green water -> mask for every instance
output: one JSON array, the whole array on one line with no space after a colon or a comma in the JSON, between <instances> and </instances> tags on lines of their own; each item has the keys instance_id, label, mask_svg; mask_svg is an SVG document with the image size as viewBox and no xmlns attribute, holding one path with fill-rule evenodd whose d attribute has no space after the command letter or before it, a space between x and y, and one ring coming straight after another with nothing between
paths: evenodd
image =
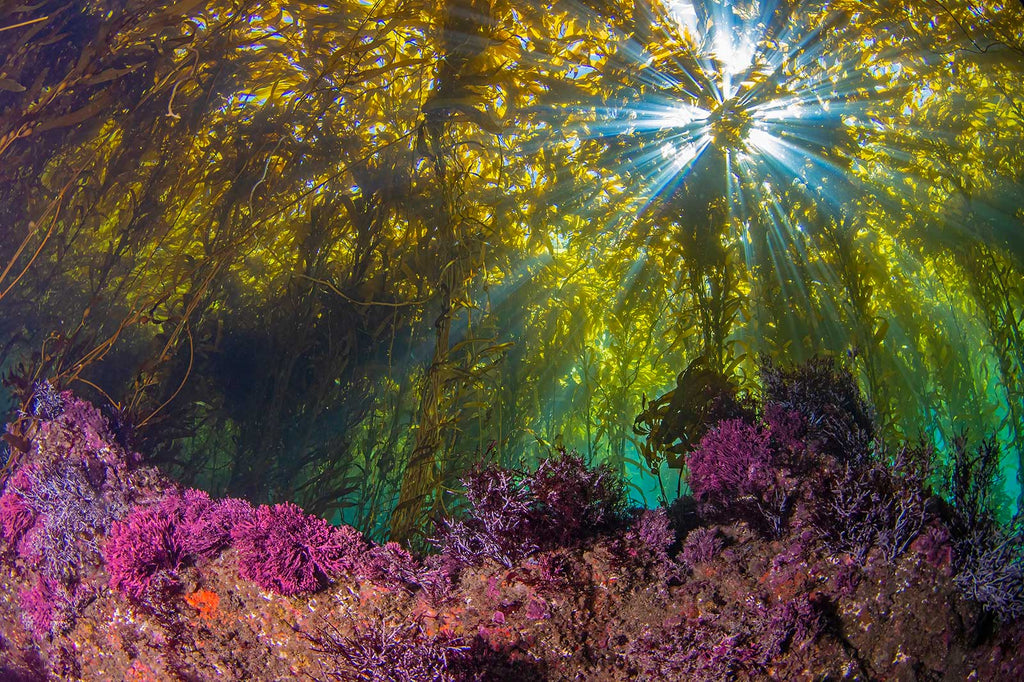
<instances>
[{"instance_id":1,"label":"green water","mask_svg":"<svg viewBox=\"0 0 1024 682\"><path fill-rule=\"evenodd\" d=\"M12 413L19 388L45 378L116 409L135 426L135 446L183 482L258 500L293 499L312 511L351 522L377 536L407 536L449 505L460 475L481 460L528 466L561 445L610 463L630 478L635 499L652 505L678 488L679 469L645 461L633 420L698 357L755 397L759 354L790 365L824 353L845 362L869 398L886 441L922 438L941 450L959 433L1001 442L1008 501L1017 499L1024 442L1024 5L1007 1L908 5L895 2L562 2L549 6L466 0L448 2L329 0L325 2L128 2L0 8L0 356Z\"/></svg>"}]
</instances>

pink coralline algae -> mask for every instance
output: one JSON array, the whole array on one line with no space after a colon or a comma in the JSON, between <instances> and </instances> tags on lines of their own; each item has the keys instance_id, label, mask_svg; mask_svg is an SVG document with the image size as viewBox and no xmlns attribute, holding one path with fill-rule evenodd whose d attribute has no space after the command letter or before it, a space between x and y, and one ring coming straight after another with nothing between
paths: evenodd
<instances>
[{"instance_id":1,"label":"pink coralline algae","mask_svg":"<svg viewBox=\"0 0 1024 682\"><path fill-rule=\"evenodd\" d=\"M926 529L914 542L911 547L921 555L932 565L938 568L948 569L951 565L953 560L953 552L952 539L947 529L941 526L933 526Z\"/></svg>"},{"instance_id":2,"label":"pink coralline algae","mask_svg":"<svg viewBox=\"0 0 1024 682\"><path fill-rule=\"evenodd\" d=\"M806 448L805 442L807 427L805 421L801 414L795 410L788 409L778 404L772 403L765 406L764 413L764 421L771 439L784 451L794 454L801 454Z\"/></svg>"},{"instance_id":3,"label":"pink coralline algae","mask_svg":"<svg viewBox=\"0 0 1024 682\"><path fill-rule=\"evenodd\" d=\"M534 473L526 474L495 466L478 467L463 479L469 508L464 518L442 520L440 538L435 542L444 553L465 564L475 564L490 559L510 568L519 560L550 548L573 545L619 525L626 519L626 498L622 482L607 465L589 468L580 455L562 450L557 456L543 461Z\"/></svg>"},{"instance_id":4,"label":"pink coralline algae","mask_svg":"<svg viewBox=\"0 0 1024 682\"><path fill-rule=\"evenodd\" d=\"M388 585L417 584L420 579L421 566L419 561L408 551L395 542L388 543L371 547L359 557L358 564L356 571L360 576L381 584Z\"/></svg>"},{"instance_id":5,"label":"pink coralline algae","mask_svg":"<svg viewBox=\"0 0 1024 682\"><path fill-rule=\"evenodd\" d=\"M229 499L215 502L203 491L189 489L182 492L170 491L159 503L146 507L138 507L124 520L114 524L104 554L113 587L139 599L154 585L174 583L176 571L184 565L214 554L230 543L230 527L252 515L252 507L241 500Z\"/></svg>"},{"instance_id":6,"label":"pink coralline algae","mask_svg":"<svg viewBox=\"0 0 1024 682\"><path fill-rule=\"evenodd\" d=\"M477 468L463 479L470 508L466 519L444 519L441 524L441 537L438 542L444 553L461 563L472 564L484 558L494 560L509 568L518 560L540 548L533 535L532 518L535 502L527 485L514 471L493 466Z\"/></svg>"},{"instance_id":7,"label":"pink coralline algae","mask_svg":"<svg viewBox=\"0 0 1024 682\"><path fill-rule=\"evenodd\" d=\"M214 501L202 490L188 489L180 493L168 495L160 506L165 513L174 516L176 523L175 532L181 547L191 557L199 558L212 556L230 544L232 528L250 518L253 512L252 506L247 501L230 498Z\"/></svg>"},{"instance_id":8,"label":"pink coralline algae","mask_svg":"<svg viewBox=\"0 0 1024 682\"><path fill-rule=\"evenodd\" d=\"M65 397L48 381L37 381L33 386L32 398L30 402L30 414L45 420L53 420L62 414L65 408Z\"/></svg>"},{"instance_id":9,"label":"pink coralline algae","mask_svg":"<svg viewBox=\"0 0 1024 682\"><path fill-rule=\"evenodd\" d=\"M0 537L11 547L15 546L23 534L34 524L34 515L29 507L25 504L20 495L10 492L0 495Z\"/></svg>"},{"instance_id":10,"label":"pink coralline algae","mask_svg":"<svg viewBox=\"0 0 1024 682\"><path fill-rule=\"evenodd\" d=\"M712 560L723 548L723 542L718 536L718 531L712 527L694 529L688 534L678 559L684 564L692 567Z\"/></svg>"},{"instance_id":11,"label":"pink coralline algae","mask_svg":"<svg viewBox=\"0 0 1024 682\"><path fill-rule=\"evenodd\" d=\"M141 598L156 584L173 579L173 572L179 568L187 556L176 530L175 519L167 514L158 506L137 509L124 520L113 525L109 539L104 549L104 556L110 576L111 586L135 598Z\"/></svg>"},{"instance_id":12,"label":"pink coralline algae","mask_svg":"<svg viewBox=\"0 0 1024 682\"><path fill-rule=\"evenodd\" d=\"M134 453L127 453L115 444L106 419L101 411L88 402L74 397L71 391L60 394L64 407L63 412L52 420L43 422L35 442L38 447L48 450L64 452L73 458L85 461L95 459L114 469L123 470L126 464L138 462L138 455Z\"/></svg>"},{"instance_id":13,"label":"pink coralline algae","mask_svg":"<svg viewBox=\"0 0 1024 682\"><path fill-rule=\"evenodd\" d=\"M760 496L771 487L774 481L773 458L768 436L763 430L738 419L721 421L718 426L705 435L696 449L688 455L689 483L695 497L702 502L722 502L736 496Z\"/></svg>"},{"instance_id":14,"label":"pink coralline algae","mask_svg":"<svg viewBox=\"0 0 1024 682\"><path fill-rule=\"evenodd\" d=\"M375 682L404 682L408 680L427 682L460 682L481 678L466 674L463 669L469 661L469 647L465 645L463 639L442 634L427 634L418 622L395 625L379 620L365 627L357 628L353 636L349 637L335 630L324 630L315 640L319 649L331 659L331 665L326 666L326 679L343 681L358 680L371 680Z\"/></svg>"},{"instance_id":15,"label":"pink coralline algae","mask_svg":"<svg viewBox=\"0 0 1024 682\"><path fill-rule=\"evenodd\" d=\"M795 398L765 406L761 424L735 419L717 423L688 457L693 493L668 511L629 509L618 474L563 452L532 473L493 466L474 469L466 478L464 516L440 521L439 555L421 558L395 543L375 545L350 526L336 527L290 503L261 507L176 486L158 472L134 464L95 410L68 397L29 433L31 449L0 488L0 679L195 679L216 668L246 679L428 680L533 679L792 679L804 677L898 679L914 673L931 678L1011 679L1020 670L1024 563L1018 526L1001 528L986 501L995 484L987 472L1000 461L994 448L962 453L949 505L933 499L929 449L880 450L838 459L831 452L839 437L807 417L818 392L776 386L776 394ZM761 532L767 509L780 519L770 543ZM812 407L838 425L850 421L818 400ZM997 644L970 644L983 626ZM306 596L337 581L333 589L308 600ZM808 445L802 432L818 433Z\"/></svg>"},{"instance_id":16,"label":"pink coralline algae","mask_svg":"<svg viewBox=\"0 0 1024 682\"><path fill-rule=\"evenodd\" d=\"M643 510L634 523L627 531L625 535L628 541L645 548L654 556L666 560L668 559L668 550L675 540L675 534L671 528L667 513L664 509L655 509L651 510Z\"/></svg>"},{"instance_id":17,"label":"pink coralline algae","mask_svg":"<svg viewBox=\"0 0 1024 682\"><path fill-rule=\"evenodd\" d=\"M534 499L534 528L540 544L568 545L576 542L601 529L606 529L621 520L625 507L625 496L622 481L608 465L588 467L579 454L562 450L557 456L543 460L535 472L527 478L527 484Z\"/></svg>"},{"instance_id":18,"label":"pink coralline algae","mask_svg":"<svg viewBox=\"0 0 1024 682\"><path fill-rule=\"evenodd\" d=\"M37 577L31 586L19 592L20 603L22 612L22 619L27 628L34 634L41 637L49 633L53 624L55 612L55 585L49 580L42 577Z\"/></svg>"},{"instance_id":19,"label":"pink coralline algae","mask_svg":"<svg viewBox=\"0 0 1024 682\"><path fill-rule=\"evenodd\" d=\"M675 533L671 526L665 509L643 510L631 525L613 545L623 564L633 565L645 567L661 574L666 579L676 571L677 565L669 556L669 550L675 540Z\"/></svg>"},{"instance_id":20,"label":"pink coralline algae","mask_svg":"<svg viewBox=\"0 0 1024 682\"><path fill-rule=\"evenodd\" d=\"M294 503L284 503L271 506L262 506L256 509L251 518L232 529L233 544L238 551L240 575L265 589L284 595L291 595L318 590L328 584L333 576L342 572L353 572L367 544L359 532L348 526L334 527L322 518L308 515Z\"/></svg>"}]
</instances>

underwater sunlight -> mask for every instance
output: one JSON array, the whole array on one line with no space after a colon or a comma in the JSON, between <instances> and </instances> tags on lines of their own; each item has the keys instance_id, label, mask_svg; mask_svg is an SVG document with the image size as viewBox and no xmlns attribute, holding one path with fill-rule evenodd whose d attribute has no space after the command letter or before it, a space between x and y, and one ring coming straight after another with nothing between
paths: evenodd
<instances>
[{"instance_id":1,"label":"underwater sunlight","mask_svg":"<svg viewBox=\"0 0 1024 682\"><path fill-rule=\"evenodd\" d=\"M414 504L416 519L476 456L528 462L563 443L628 473L638 501L654 505L673 472L645 459L632 421L697 358L756 394L759 356L795 363L823 353L844 359L868 394L886 440L923 437L942 451L961 433L999 439L1008 498L1017 498L1024 429L1021 168L1021 8L1012 3L928 4L687 0L623 7L568 1L547 10L466 0L437 7L385 0L374 4L281 5L247 1L244 10L207 2L126 10L116 46L79 64L105 20L101 2L55 24L17 9L5 17L11 42L3 91L5 178L4 356L12 408L22 387L47 378L117 406L151 444L153 460L212 491L288 499L383 530L395 504ZM59 29L74 37L51 49L42 37ZM151 32L163 41L156 53L139 47Z\"/></svg>"},{"instance_id":2,"label":"underwater sunlight","mask_svg":"<svg viewBox=\"0 0 1024 682\"><path fill-rule=\"evenodd\" d=\"M232 679L260 679L269 658L156 663L150 653L75 654L88 618L121 619L128 599L174 643L187 639L177 598L195 612L189 627L227 637L228 583L246 605L262 591L279 600L251 645L312 630L285 615L287 600L336 589L345 574L386 613L416 612L415 626L386 619L317 631L270 680L320 668L323 679L766 679L771 669L832 671L840 679L896 679L904 664L923 680L944 668L923 651L895 663L848 618L870 589L899 602L898 571L941 586L919 600L964 600L947 675L1020 676L1024 663L1008 651L1024 608L1024 1L1009 0L567 0L533 4L490 0L42 0L0 5L0 407L7 426L0 449L0 564L9 565L0 611L23 629L0 632L0 678L82 677L185 678L212 665ZM647 602L618 625L604 617L653 583L685 611L715 591L730 603L708 618L666 615ZM577 597L604 628L625 628L622 641L558 614ZM565 651L522 635L532 627L561 628ZM954 620L918 623L908 614L900 627L937 636ZM392 671L372 671L374 656L403 661ZM452 603L488 604L470 616ZM125 620L124 642L141 635Z\"/></svg>"}]
</instances>

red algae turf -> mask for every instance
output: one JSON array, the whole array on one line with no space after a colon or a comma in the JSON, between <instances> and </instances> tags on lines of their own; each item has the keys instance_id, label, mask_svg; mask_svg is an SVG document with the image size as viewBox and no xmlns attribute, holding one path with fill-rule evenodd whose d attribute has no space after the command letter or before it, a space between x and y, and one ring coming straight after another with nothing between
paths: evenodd
<instances>
[{"instance_id":1,"label":"red algae turf","mask_svg":"<svg viewBox=\"0 0 1024 682\"><path fill-rule=\"evenodd\" d=\"M1013 679L1024 672L1021 624L995 628L975 604L961 598L951 574L947 535L929 530L893 561L877 548L862 555L832 551L799 524L772 538L742 519L719 519L688 531L670 528L665 511L629 512L612 499L618 493L596 473L599 514L556 542L534 541L532 551L475 553L485 524L459 527L459 553L421 560L396 545L374 545L352 528L334 528L294 507L254 508L240 501L215 501L196 491L182 491L117 446L91 407L65 393L68 410L33 433L32 466L48 472L58 460L106 471L91 477L87 494L110 502L110 517L97 515L94 532L67 538L74 567L56 570L44 544L27 553L11 532L0 547L0 674L2 680L610 680L854 680ZM52 532L47 508L34 509L31 526L19 500L7 500L18 536ZM531 515L517 533L568 512L561 500L549 516L510 480L502 488ZM144 563L126 572L131 553L108 548L128 541L159 546ZM152 532L124 535L133 518L148 519L159 509L167 522ZM559 479L545 479L544 499L558 499ZM583 464L564 459L549 466L569 470ZM564 478L578 484L590 474L570 471ZM21 597L44 590L49 601ZM4 494L20 495L8 480Z\"/></svg>"}]
</instances>

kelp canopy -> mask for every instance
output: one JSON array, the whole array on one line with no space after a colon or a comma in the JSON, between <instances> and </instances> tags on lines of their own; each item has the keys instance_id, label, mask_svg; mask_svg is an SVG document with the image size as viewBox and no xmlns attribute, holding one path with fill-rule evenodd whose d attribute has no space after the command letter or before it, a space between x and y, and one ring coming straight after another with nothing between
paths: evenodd
<instances>
[{"instance_id":1,"label":"kelp canopy","mask_svg":"<svg viewBox=\"0 0 1024 682\"><path fill-rule=\"evenodd\" d=\"M639 2L506 3L501 0L143 1L0 3L0 356L14 394L24 401L43 378L103 400L145 453L182 481L258 500L290 499L327 516L337 512L372 534L407 537L449 501L442 493L480 458L514 462L563 444L621 468L643 489L660 463L633 420L691 372L756 391L758 355L789 364L823 353L844 357L867 393L886 438L923 436L941 449L961 432L999 437L1011 478L1024 451L1024 6L1014 0Z\"/></svg>"}]
</instances>

